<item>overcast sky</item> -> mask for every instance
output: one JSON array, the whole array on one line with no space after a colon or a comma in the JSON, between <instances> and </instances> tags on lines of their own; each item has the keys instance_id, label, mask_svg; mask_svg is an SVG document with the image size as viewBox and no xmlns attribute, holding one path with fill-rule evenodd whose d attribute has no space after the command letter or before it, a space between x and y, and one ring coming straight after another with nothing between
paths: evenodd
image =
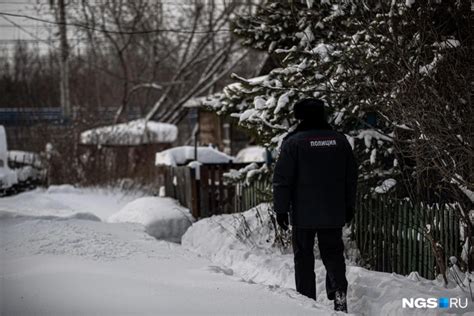
<instances>
[{"instance_id":1,"label":"overcast sky","mask_svg":"<svg viewBox=\"0 0 474 316\"><path fill-rule=\"evenodd\" d=\"M38 43L39 48L42 50L48 49L48 41L51 37L52 26L40 22L25 18L18 17L4 16L0 15L0 47L4 49L6 48L11 49L14 45L16 40L25 40L32 43ZM15 14L19 14L46 19L50 19L54 18L48 13L48 1L46 0L39 1L35 0L0 0L0 12Z\"/></svg>"},{"instance_id":2,"label":"overcast sky","mask_svg":"<svg viewBox=\"0 0 474 316\"><path fill-rule=\"evenodd\" d=\"M6 47L10 52L17 40L24 40L37 45L41 51L46 51L58 44L58 39L55 34L58 26L26 18L0 15L0 53L4 53ZM49 0L0 0L0 12L14 14L26 15L31 17L49 20L54 20L49 7ZM172 1L162 1L168 9L164 13L173 19L180 13L181 6L192 5L191 0L174 0ZM76 37L77 33L73 28L69 28L69 43L73 48L80 40ZM219 0L216 5L222 4Z\"/></svg>"}]
</instances>

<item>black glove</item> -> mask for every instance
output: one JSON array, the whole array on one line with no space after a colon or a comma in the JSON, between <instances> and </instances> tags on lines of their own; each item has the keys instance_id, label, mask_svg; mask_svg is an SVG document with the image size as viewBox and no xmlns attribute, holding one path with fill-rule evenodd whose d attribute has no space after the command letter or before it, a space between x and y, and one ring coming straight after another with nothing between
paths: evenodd
<instances>
[{"instance_id":1,"label":"black glove","mask_svg":"<svg viewBox=\"0 0 474 316\"><path fill-rule=\"evenodd\" d=\"M355 209L352 207L350 206L346 208L345 219L345 223L348 224L352 221L354 217Z\"/></svg>"},{"instance_id":2,"label":"black glove","mask_svg":"<svg viewBox=\"0 0 474 316\"><path fill-rule=\"evenodd\" d=\"M276 213L276 219L279 226L285 231L288 229L289 221L288 213Z\"/></svg>"}]
</instances>

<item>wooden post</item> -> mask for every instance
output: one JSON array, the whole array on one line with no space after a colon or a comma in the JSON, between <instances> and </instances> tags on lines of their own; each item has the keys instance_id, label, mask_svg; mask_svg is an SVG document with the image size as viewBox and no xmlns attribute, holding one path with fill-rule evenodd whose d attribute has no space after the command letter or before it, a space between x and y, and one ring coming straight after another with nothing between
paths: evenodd
<instances>
[{"instance_id":1,"label":"wooden post","mask_svg":"<svg viewBox=\"0 0 474 316\"><path fill-rule=\"evenodd\" d=\"M403 246L404 250L403 253L403 274L408 274L409 255L410 251L408 244L408 230L407 228L409 224L408 221L408 206L406 202L404 206L403 204Z\"/></svg>"},{"instance_id":2,"label":"wooden post","mask_svg":"<svg viewBox=\"0 0 474 316\"><path fill-rule=\"evenodd\" d=\"M394 263L396 252L396 244L395 242L396 238L394 238L395 227L395 223L394 219L395 211L390 200L385 202L387 207L388 207L388 211L386 208L386 212L388 219L388 226L389 232L388 230L389 238L389 254L388 261L387 263L389 267L389 271L387 272L394 272L395 270Z\"/></svg>"},{"instance_id":3,"label":"wooden post","mask_svg":"<svg viewBox=\"0 0 474 316\"><path fill-rule=\"evenodd\" d=\"M368 199L364 197L363 202L363 225L364 229L363 238L363 250L365 255L368 251L368 249L369 243L368 245L369 229L369 221L370 217Z\"/></svg>"},{"instance_id":4,"label":"wooden post","mask_svg":"<svg viewBox=\"0 0 474 316\"><path fill-rule=\"evenodd\" d=\"M213 165L209 165L209 171L210 175L209 178L210 184L208 188L209 190L209 201L210 215L214 215L217 214L216 211L217 207L216 206L216 194L217 192L215 182L216 181L215 172L216 171Z\"/></svg>"},{"instance_id":5,"label":"wooden post","mask_svg":"<svg viewBox=\"0 0 474 316\"><path fill-rule=\"evenodd\" d=\"M217 180L219 181L218 188L218 192L219 198L218 196L219 201L217 209L217 212L220 214L227 213L225 209L226 207L224 204L224 191L223 174L224 172L222 166L220 164L216 170L217 176Z\"/></svg>"},{"instance_id":6,"label":"wooden post","mask_svg":"<svg viewBox=\"0 0 474 316\"><path fill-rule=\"evenodd\" d=\"M60 92L61 104L63 111L63 117L67 120L71 118L72 113L70 104L69 87L69 63L68 65L69 49L67 35L66 15L65 2L64 0L58 0L59 16L59 26L60 46L61 50L60 61Z\"/></svg>"},{"instance_id":7,"label":"wooden post","mask_svg":"<svg viewBox=\"0 0 474 316\"><path fill-rule=\"evenodd\" d=\"M406 272L407 274L411 272L412 268L413 260L413 255L412 240L411 236L412 228L411 229L412 224L411 219L412 211L412 207L410 207L406 214L406 234L408 249L407 261Z\"/></svg>"},{"instance_id":8,"label":"wooden post","mask_svg":"<svg viewBox=\"0 0 474 316\"><path fill-rule=\"evenodd\" d=\"M200 184L200 180L196 178L196 170L192 168L190 168L190 175L191 197L191 206L192 214L195 219L199 219L201 217L200 210L200 206L199 195L200 191L199 188Z\"/></svg>"},{"instance_id":9,"label":"wooden post","mask_svg":"<svg viewBox=\"0 0 474 316\"><path fill-rule=\"evenodd\" d=\"M200 212L201 218L204 218L209 216L210 215L209 211L209 193L210 195L209 188L209 167L206 165L202 165L200 171L200 194L199 192L200 198Z\"/></svg>"},{"instance_id":10,"label":"wooden post","mask_svg":"<svg viewBox=\"0 0 474 316\"><path fill-rule=\"evenodd\" d=\"M369 235L368 236L368 254L371 265L373 266L373 218L373 212L372 201L373 201L371 197L369 197L368 202L368 210L369 216L368 227L367 225Z\"/></svg>"},{"instance_id":11,"label":"wooden post","mask_svg":"<svg viewBox=\"0 0 474 316\"><path fill-rule=\"evenodd\" d=\"M423 269L422 267L424 277L428 277L428 267L427 269L428 262L427 258L428 254L426 247L426 237L424 234L422 237L422 261ZM425 231L428 219L427 215L427 211L429 211L425 208L422 208L423 229L423 231Z\"/></svg>"},{"instance_id":12,"label":"wooden post","mask_svg":"<svg viewBox=\"0 0 474 316\"><path fill-rule=\"evenodd\" d=\"M394 223L394 249L395 253L394 260L394 271L399 274L400 269L399 265L400 259L400 227L399 223L400 217L400 210L398 202L394 201L392 201L392 207L394 211L394 215L393 219Z\"/></svg>"},{"instance_id":13,"label":"wooden post","mask_svg":"<svg viewBox=\"0 0 474 316\"><path fill-rule=\"evenodd\" d=\"M418 229L421 231L417 233L419 237L418 244L418 270L421 276L424 276L423 267L423 238L424 240L423 233L422 234L424 225L423 218L423 212L424 214L423 208L419 207L418 212Z\"/></svg>"}]
</instances>

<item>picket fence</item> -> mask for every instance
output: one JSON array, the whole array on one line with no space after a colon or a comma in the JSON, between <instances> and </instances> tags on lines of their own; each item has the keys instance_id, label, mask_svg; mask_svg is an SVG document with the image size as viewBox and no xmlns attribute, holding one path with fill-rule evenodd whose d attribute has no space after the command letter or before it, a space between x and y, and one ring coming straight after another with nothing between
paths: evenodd
<instances>
[{"instance_id":1,"label":"picket fence","mask_svg":"<svg viewBox=\"0 0 474 316\"><path fill-rule=\"evenodd\" d=\"M447 262L450 256L459 256L461 251L460 230L461 226L453 205L439 204L428 206L420 203L415 204L408 201L395 199L385 195L375 195L362 192L358 194L356 207L357 211L352 226L352 233L360 252L365 265L376 271L391 272L406 275L415 270L423 277L432 279L437 275L436 264L433 250L436 246L445 254L443 261ZM194 217L198 219L216 215L242 212L268 200L268 196L262 193L268 189L269 183L264 181L254 182L250 185L242 183L234 184L225 180L224 173L232 169L242 168L245 164L211 164L200 166L198 175L195 169L185 166L167 168L165 172L165 185L166 195L174 198L190 209Z\"/></svg>"},{"instance_id":2,"label":"picket fence","mask_svg":"<svg viewBox=\"0 0 474 316\"><path fill-rule=\"evenodd\" d=\"M165 169L164 183L166 195L175 198L183 205L190 209L194 217L198 219L208 217L214 215L242 212L266 201L262 193L269 183L262 181L257 181L249 185L242 183L230 183L225 179L224 174L232 169L240 169L248 164L230 163L225 164L205 164L196 169L185 166L169 167Z\"/></svg>"},{"instance_id":3,"label":"picket fence","mask_svg":"<svg viewBox=\"0 0 474 316\"><path fill-rule=\"evenodd\" d=\"M370 268L377 271L390 272L406 275L416 270L422 277L433 279L438 273L434 253L434 249L438 248L444 256L443 261L447 264L450 256L459 256L461 251L460 231L461 227L459 219L456 215L455 205L445 204L438 204L431 206L404 200L395 200L382 195L359 194L357 200L357 212L352 227L352 231L363 259Z\"/></svg>"}]
</instances>

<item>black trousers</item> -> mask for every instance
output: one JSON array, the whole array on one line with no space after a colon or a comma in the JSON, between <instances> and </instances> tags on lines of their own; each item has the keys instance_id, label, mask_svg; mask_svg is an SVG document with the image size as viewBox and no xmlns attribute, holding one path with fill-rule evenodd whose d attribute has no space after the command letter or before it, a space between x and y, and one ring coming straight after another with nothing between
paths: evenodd
<instances>
[{"instance_id":1,"label":"black trousers","mask_svg":"<svg viewBox=\"0 0 474 316\"><path fill-rule=\"evenodd\" d=\"M316 233L317 234L320 253L322 260L327 272L326 277L326 288L328 299L333 300L337 290L347 292L348 283L345 275L346 269L343 252L344 246L342 239L342 228L320 229L306 229L293 227L292 232L292 241L294 254L295 272L296 288L298 292L310 298L316 299L316 287L314 267L315 260L313 251Z\"/></svg>"}]
</instances>

